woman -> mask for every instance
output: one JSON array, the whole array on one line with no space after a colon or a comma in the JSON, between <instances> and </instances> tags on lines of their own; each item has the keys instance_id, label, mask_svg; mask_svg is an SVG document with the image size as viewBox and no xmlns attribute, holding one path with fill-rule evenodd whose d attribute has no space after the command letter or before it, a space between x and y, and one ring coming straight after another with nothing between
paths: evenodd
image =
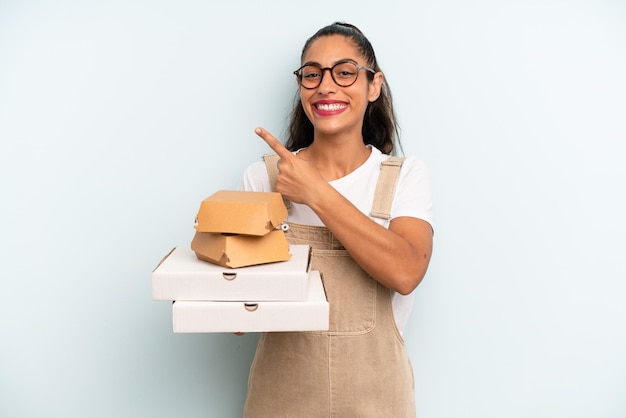
<instances>
[{"instance_id":1,"label":"woman","mask_svg":"<svg viewBox=\"0 0 626 418\"><path fill-rule=\"evenodd\" d=\"M244 173L243 189L254 191L279 191L290 204L288 240L292 244L308 244L312 247L311 268L321 272L331 311L329 332L267 333L261 336L251 371L244 417L415 417L413 374L401 335L412 305L411 293L424 277L432 251L431 204L429 176L424 165L413 157L387 160L398 146L397 127L389 90L370 43L357 27L337 22L321 29L306 42L301 55L302 66L296 71L299 98L293 110L286 147L264 129L257 128L256 133L272 148L279 158L277 176L270 160L253 164Z\"/></svg>"}]
</instances>

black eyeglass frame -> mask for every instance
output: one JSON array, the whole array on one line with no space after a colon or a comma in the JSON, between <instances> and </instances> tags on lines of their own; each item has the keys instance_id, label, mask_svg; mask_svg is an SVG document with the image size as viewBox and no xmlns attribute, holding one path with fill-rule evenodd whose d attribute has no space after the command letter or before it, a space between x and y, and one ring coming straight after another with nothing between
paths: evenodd
<instances>
[{"instance_id":1,"label":"black eyeglass frame","mask_svg":"<svg viewBox=\"0 0 626 418\"><path fill-rule=\"evenodd\" d=\"M300 86L306 89L310 90L318 88L321 84L327 69L330 73L331 77L335 84L341 87L348 87L352 85L357 81L359 72L363 69L373 74L376 74L376 70L366 66L359 65L352 60L348 59L336 62L332 67L322 67L321 65L314 63L307 63L302 66L293 72L293 73L297 78ZM349 84L343 85L337 82L333 74L333 70L336 66L348 63L355 65L356 69L356 76L354 80ZM300 70L308 66L313 66L318 67L321 71L321 76L317 85L313 87L304 86L302 82L303 78Z\"/></svg>"}]
</instances>

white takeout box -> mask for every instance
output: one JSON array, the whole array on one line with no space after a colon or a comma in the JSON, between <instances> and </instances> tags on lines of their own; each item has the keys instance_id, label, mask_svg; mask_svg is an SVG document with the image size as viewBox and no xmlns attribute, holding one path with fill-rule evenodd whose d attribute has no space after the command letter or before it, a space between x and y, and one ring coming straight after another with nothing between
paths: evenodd
<instances>
[{"instance_id":1,"label":"white takeout box","mask_svg":"<svg viewBox=\"0 0 626 418\"><path fill-rule=\"evenodd\" d=\"M176 247L159 264L152 274L152 300L231 301L280 301L303 300L307 299L309 259L310 247L306 245L290 245L292 257L286 261L236 268L230 268L217 265L198 259L190 247Z\"/></svg>"},{"instance_id":2,"label":"white takeout box","mask_svg":"<svg viewBox=\"0 0 626 418\"><path fill-rule=\"evenodd\" d=\"M329 306L319 271L310 271L309 276L307 298L303 301L266 301L232 302L182 301L176 301L172 304L173 320L173 332L178 333L258 332L289 331L327 331L329 327Z\"/></svg>"}]
</instances>

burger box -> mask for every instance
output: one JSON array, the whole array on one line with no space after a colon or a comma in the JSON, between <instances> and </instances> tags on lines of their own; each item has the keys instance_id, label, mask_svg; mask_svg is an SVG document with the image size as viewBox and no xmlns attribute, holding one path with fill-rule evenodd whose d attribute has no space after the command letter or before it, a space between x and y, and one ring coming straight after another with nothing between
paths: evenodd
<instances>
[{"instance_id":1,"label":"burger box","mask_svg":"<svg viewBox=\"0 0 626 418\"><path fill-rule=\"evenodd\" d=\"M221 190L202 201L194 225L196 232L190 246L199 259L226 267L234 268L288 260L290 256L288 242L280 225L288 215L282 196L275 192L260 192Z\"/></svg>"},{"instance_id":2,"label":"burger box","mask_svg":"<svg viewBox=\"0 0 626 418\"><path fill-rule=\"evenodd\" d=\"M173 323L173 332L178 333L260 332L297 331L327 331L329 327L329 306L319 272L310 270L308 280L307 300L299 301L263 301L251 299L247 302L222 302L178 300L172 303Z\"/></svg>"},{"instance_id":3,"label":"burger box","mask_svg":"<svg viewBox=\"0 0 626 418\"><path fill-rule=\"evenodd\" d=\"M279 229L270 232L263 236L257 236L234 234L224 234L200 232L196 232L191 243L191 248L199 259L225 267L235 268L288 260L292 256L289 252L289 245L283 231Z\"/></svg>"},{"instance_id":4,"label":"burger box","mask_svg":"<svg viewBox=\"0 0 626 418\"><path fill-rule=\"evenodd\" d=\"M195 228L197 232L240 234L258 236L263 236L276 229L287 218L288 213L280 193L274 192L261 192L225 190L220 190L202 201L196 219Z\"/></svg>"},{"instance_id":5,"label":"burger box","mask_svg":"<svg viewBox=\"0 0 626 418\"><path fill-rule=\"evenodd\" d=\"M292 256L287 261L250 266L235 269L227 268L198 259L192 250L187 246L176 247L167 255L152 272L152 300L236 301L301 301L307 298L310 247L306 245L292 245L288 248Z\"/></svg>"}]
</instances>

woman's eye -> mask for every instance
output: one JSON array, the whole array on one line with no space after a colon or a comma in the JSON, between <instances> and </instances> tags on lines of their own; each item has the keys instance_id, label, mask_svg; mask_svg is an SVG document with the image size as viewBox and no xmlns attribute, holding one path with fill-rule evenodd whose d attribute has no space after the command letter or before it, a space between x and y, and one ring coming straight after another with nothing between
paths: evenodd
<instances>
[{"instance_id":1,"label":"woman's eye","mask_svg":"<svg viewBox=\"0 0 626 418\"><path fill-rule=\"evenodd\" d=\"M335 77L343 79L349 79L354 78L355 73L350 71L345 70L343 71L339 71L335 73Z\"/></svg>"}]
</instances>

